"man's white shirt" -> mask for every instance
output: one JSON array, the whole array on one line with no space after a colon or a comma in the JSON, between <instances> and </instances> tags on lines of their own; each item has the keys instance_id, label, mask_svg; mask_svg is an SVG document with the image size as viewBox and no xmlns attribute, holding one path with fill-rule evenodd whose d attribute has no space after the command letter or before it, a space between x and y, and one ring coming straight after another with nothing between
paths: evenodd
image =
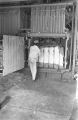
<instances>
[{"instance_id":1,"label":"man's white shirt","mask_svg":"<svg viewBox=\"0 0 78 120\"><path fill-rule=\"evenodd\" d=\"M31 62L36 61L37 63L38 59L38 58L40 54L40 48L39 50L38 46L34 45L30 47L29 56L29 61L33 61Z\"/></svg>"}]
</instances>

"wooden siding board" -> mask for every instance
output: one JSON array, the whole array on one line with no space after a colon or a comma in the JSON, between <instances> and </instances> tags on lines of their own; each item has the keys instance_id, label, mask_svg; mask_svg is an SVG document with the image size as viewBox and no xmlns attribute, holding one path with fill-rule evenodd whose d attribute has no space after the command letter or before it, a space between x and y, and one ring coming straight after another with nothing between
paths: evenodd
<instances>
[{"instance_id":1,"label":"wooden siding board","mask_svg":"<svg viewBox=\"0 0 78 120\"><path fill-rule=\"evenodd\" d=\"M53 15L52 6L51 9L51 33L53 33Z\"/></svg>"},{"instance_id":2,"label":"wooden siding board","mask_svg":"<svg viewBox=\"0 0 78 120\"><path fill-rule=\"evenodd\" d=\"M58 11L58 33L60 33L60 8Z\"/></svg>"},{"instance_id":3,"label":"wooden siding board","mask_svg":"<svg viewBox=\"0 0 78 120\"><path fill-rule=\"evenodd\" d=\"M0 15L0 35L2 30L1 29L2 24L1 26L1 12Z\"/></svg>"},{"instance_id":4,"label":"wooden siding board","mask_svg":"<svg viewBox=\"0 0 78 120\"><path fill-rule=\"evenodd\" d=\"M43 12L41 7L40 12L40 21L41 25L40 29L41 27L40 31L42 34L43 30L42 32L42 25L43 27L42 22L42 12Z\"/></svg>"},{"instance_id":5,"label":"wooden siding board","mask_svg":"<svg viewBox=\"0 0 78 120\"><path fill-rule=\"evenodd\" d=\"M43 7L43 33L45 32L45 28L44 30L45 24L45 7Z\"/></svg>"},{"instance_id":6,"label":"wooden siding board","mask_svg":"<svg viewBox=\"0 0 78 120\"><path fill-rule=\"evenodd\" d=\"M4 14L1 14L1 33L3 34L4 22Z\"/></svg>"}]
</instances>

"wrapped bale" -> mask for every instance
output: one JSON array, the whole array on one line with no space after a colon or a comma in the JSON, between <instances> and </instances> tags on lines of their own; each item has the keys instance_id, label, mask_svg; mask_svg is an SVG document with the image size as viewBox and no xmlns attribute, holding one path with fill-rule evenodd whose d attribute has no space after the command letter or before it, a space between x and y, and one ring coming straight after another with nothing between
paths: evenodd
<instances>
[{"instance_id":1,"label":"wrapped bale","mask_svg":"<svg viewBox=\"0 0 78 120\"><path fill-rule=\"evenodd\" d=\"M49 49L50 48L46 47L44 49L44 67L48 67L49 63L48 64L49 60Z\"/></svg>"},{"instance_id":2,"label":"wrapped bale","mask_svg":"<svg viewBox=\"0 0 78 120\"><path fill-rule=\"evenodd\" d=\"M53 56L54 52L54 47L50 47L49 50L49 68L53 68L54 60Z\"/></svg>"},{"instance_id":3,"label":"wrapped bale","mask_svg":"<svg viewBox=\"0 0 78 120\"><path fill-rule=\"evenodd\" d=\"M63 62L64 54L64 49L65 48L61 47L59 49L59 68L63 68L63 64L64 60Z\"/></svg>"},{"instance_id":4,"label":"wrapped bale","mask_svg":"<svg viewBox=\"0 0 78 120\"><path fill-rule=\"evenodd\" d=\"M57 69L58 69L59 61L59 47L57 45L54 49L54 68Z\"/></svg>"},{"instance_id":5,"label":"wrapped bale","mask_svg":"<svg viewBox=\"0 0 78 120\"><path fill-rule=\"evenodd\" d=\"M44 53L44 48L41 48L40 50L39 63L39 67L43 67L43 59L44 61L43 57Z\"/></svg>"}]
</instances>

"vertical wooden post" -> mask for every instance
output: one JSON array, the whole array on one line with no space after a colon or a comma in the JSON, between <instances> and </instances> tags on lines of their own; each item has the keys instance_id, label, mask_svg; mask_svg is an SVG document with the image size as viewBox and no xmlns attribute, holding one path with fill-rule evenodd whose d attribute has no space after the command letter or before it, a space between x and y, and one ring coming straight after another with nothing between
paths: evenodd
<instances>
[{"instance_id":1,"label":"vertical wooden post","mask_svg":"<svg viewBox=\"0 0 78 120\"><path fill-rule=\"evenodd\" d=\"M67 42L68 40L66 38L65 50L65 69L66 67L67 62L66 64L67 53Z\"/></svg>"},{"instance_id":2,"label":"vertical wooden post","mask_svg":"<svg viewBox=\"0 0 78 120\"><path fill-rule=\"evenodd\" d=\"M76 0L75 6L76 4L75 17L75 27L74 31L75 29L74 34L74 44L73 57L73 73L75 69L75 59L76 49L76 45L77 35L77 31L78 17L78 0ZM78 118L78 92L77 94L78 88L78 75L75 77L77 77L77 81L76 94L76 98L74 102L73 109L70 117L69 120L77 120Z\"/></svg>"},{"instance_id":3,"label":"vertical wooden post","mask_svg":"<svg viewBox=\"0 0 78 120\"><path fill-rule=\"evenodd\" d=\"M76 0L75 4L74 4L76 8L75 9L75 20L74 33L74 40L73 53L73 63L72 70L74 74L75 68L75 61L76 49L76 44L77 34L77 30L78 18L78 1Z\"/></svg>"},{"instance_id":4,"label":"vertical wooden post","mask_svg":"<svg viewBox=\"0 0 78 120\"><path fill-rule=\"evenodd\" d=\"M76 80L76 95L73 106L72 112L70 117L69 120L77 120L78 118L78 73L74 75L74 77Z\"/></svg>"}]
</instances>

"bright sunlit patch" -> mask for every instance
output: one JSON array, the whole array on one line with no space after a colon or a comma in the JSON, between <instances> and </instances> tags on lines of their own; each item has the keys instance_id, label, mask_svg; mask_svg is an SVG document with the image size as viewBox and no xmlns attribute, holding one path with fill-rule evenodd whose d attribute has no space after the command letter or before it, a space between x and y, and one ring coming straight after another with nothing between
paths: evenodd
<instances>
[{"instance_id":1,"label":"bright sunlit patch","mask_svg":"<svg viewBox=\"0 0 78 120\"><path fill-rule=\"evenodd\" d=\"M77 72L74 76L74 77L76 80L76 94L75 99L78 99L78 74Z\"/></svg>"},{"instance_id":2,"label":"bright sunlit patch","mask_svg":"<svg viewBox=\"0 0 78 120\"><path fill-rule=\"evenodd\" d=\"M76 99L78 99L78 78L77 76L76 83Z\"/></svg>"}]
</instances>

